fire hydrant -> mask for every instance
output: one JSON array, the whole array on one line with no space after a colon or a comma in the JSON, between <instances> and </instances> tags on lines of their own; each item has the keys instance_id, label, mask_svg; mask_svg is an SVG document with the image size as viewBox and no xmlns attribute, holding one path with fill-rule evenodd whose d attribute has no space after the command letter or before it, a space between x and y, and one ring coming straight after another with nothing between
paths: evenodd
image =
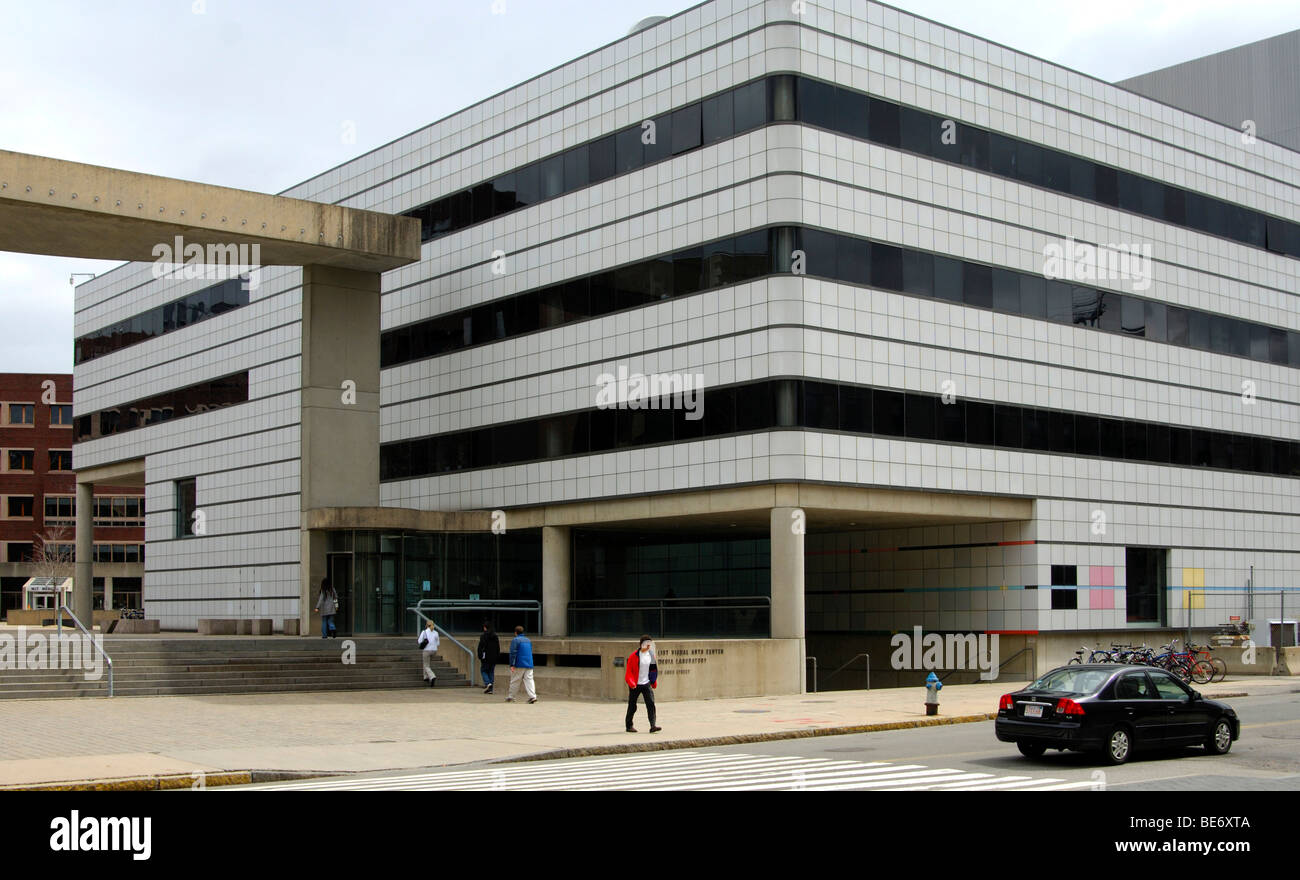
<instances>
[{"instance_id":1,"label":"fire hydrant","mask_svg":"<svg viewBox=\"0 0 1300 880\"><path fill-rule=\"evenodd\" d=\"M935 716L938 712L938 692L944 686L932 670L927 677L925 685L927 691L925 704L926 716Z\"/></svg>"}]
</instances>

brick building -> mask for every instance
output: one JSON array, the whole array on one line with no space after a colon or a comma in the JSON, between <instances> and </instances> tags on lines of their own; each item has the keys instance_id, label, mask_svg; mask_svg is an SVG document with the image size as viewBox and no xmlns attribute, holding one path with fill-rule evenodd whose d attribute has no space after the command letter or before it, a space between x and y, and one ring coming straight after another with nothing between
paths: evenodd
<instances>
[{"instance_id":1,"label":"brick building","mask_svg":"<svg viewBox=\"0 0 1300 880\"><path fill-rule=\"evenodd\" d=\"M47 537L71 547L75 544L75 476L72 463L73 430L72 375L65 374L0 373L0 614L22 606L22 586L35 572L31 560ZM144 498L140 487L97 486L95 496L95 608L103 608L105 586L109 591L111 608L140 607L144 546Z\"/></svg>"}]
</instances>

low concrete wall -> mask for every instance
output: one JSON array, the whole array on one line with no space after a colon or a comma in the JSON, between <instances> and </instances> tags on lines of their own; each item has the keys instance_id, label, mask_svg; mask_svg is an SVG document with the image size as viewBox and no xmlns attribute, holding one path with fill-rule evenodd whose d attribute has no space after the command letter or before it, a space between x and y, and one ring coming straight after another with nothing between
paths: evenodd
<instances>
[{"instance_id":1,"label":"low concrete wall","mask_svg":"<svg viewBox=\"0 0 1300 880\"><path fill-rule=\"evenodd\" d=\"M160 634L160 621L156 619L119 619L111 631L114 634Z\"/></svg>"},{"instance_id":2,"label":"low concrete wall","mask_svg":"<svg viewBox=\"0 0 1300 880\"><path fill-rule=\"evenodd\" d=\"M9 625L20 626L32 626L55 625L57 613L52 609L32 610L11 609L6 614L6 621ZM92 626L103 629L109 622L120 618L120 610L105 611L97 610L93 612L93 621ZM73 625L72 619L65 613L63 617L65 627Z\"/></svg>"},{"instance_id":3,"label":"low concrete wall","mask_svg":"<svg viewBox=\"0 0 1300 880\"><path fill-rule=\"evenodd\" d=\"M659 676L656 699L662 701L800 693L801 642L791 639L662 639L656 641ZM626 701L627 691L622 663L638 646L633 639L559 639L530 637L535 655L545 657L546 663L535 668L534 677L540 697L547 694ZM438 654L468 676L468 656L447 639ZM563 655L599 656L600 667L559 666ZM509 681L509 665L496 666L496 693L503 693ZM477 635L457 634L457 638L472 649L477 645ZM513 635L499 634L504 654Z\"/></svg>"}]
</instances>

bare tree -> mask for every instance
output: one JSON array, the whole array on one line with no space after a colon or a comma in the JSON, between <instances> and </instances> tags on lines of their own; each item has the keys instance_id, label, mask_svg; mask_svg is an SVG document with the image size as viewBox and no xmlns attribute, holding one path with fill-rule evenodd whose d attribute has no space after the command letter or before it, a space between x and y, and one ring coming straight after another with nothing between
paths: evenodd
<instances>
[{"instance_id":1,"label":"bare tree","mask_svg":"<svg viewBox=\"0 0 1300 880\"><path fill-rule=\"evenodd\" d=\"M37 537L38 544L34 546L32 560L35 576L55 579L59 581L75 576L75 545L66 527L52 527Z\"/></svg>"}]
</instances>

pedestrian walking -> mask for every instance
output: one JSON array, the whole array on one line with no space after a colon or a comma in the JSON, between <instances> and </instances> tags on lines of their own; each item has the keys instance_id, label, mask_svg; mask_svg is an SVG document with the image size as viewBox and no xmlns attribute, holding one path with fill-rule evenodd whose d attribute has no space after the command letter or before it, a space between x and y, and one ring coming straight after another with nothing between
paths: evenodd
<instances>
[{"instance_id":1,"label":"pedestrian walking","mask_svg":"<svg viewBox=\"0 0 1300 880\"><path fill-rule=\"evenodd\" d=\"M513 702L521 681L530 704L537 702L533 673L533 663L532 646L530 640L526 637L522 626L515 626L515 636L510 645L510 670L511 674L509 692L506 701Z\"/></svg>"},{"instance_id":2,"label":"pedestrian walking","mask_svg":"<svg viewBox=\"0 0 1300 880\"><path fill-rule=\"evenodd\" d=\"M432 667L431 662L439 647L440 638L432 620L427 620L426 629L420 633L417 643L422 648L423 670L423 678L428 681L430 688L435 686L437 677Z\"/></svg>"},{"instance_id":3,"label":"pedestrian walking","mask_svg":"<svg viewBox=\"0 0 1300 880\"><path fill-rule=\"evenodd\" d=\"M334 619L338 609L338 596L332 585L329 576L322 579L320 592L316 606L316 610L321 613L321 638L336 637L337 633Z\"/></svg>"},{"instance_id":4,"label":"pedestrian walking","mask_svg":"<svg viewBox=\"0 0 1300 880\"><path fill-rule=\"evenodd\" d=\"M484 621L483 630L477 648L485 694L492 694L495 675L495 667L498 661L500 653L499 640L489 621Z\"/></svg>"},{"instance_id":5,"label":"pedestrian walking","mask_svg":"<svg viewBox=\"0 0 1300 880\"><path fill-rule=\"evenodd\" d=\"M629 688L629 698L625 721L626 732L637 732L633 725L633 721L637 706L638 697L643 698L649 718L651 734L662 730L656 723L656 710L653 693L657 685L658 670L654 643L650 636L642 635L638 649L626 659L625 682Z\"/></svg>"}]
</instances>

